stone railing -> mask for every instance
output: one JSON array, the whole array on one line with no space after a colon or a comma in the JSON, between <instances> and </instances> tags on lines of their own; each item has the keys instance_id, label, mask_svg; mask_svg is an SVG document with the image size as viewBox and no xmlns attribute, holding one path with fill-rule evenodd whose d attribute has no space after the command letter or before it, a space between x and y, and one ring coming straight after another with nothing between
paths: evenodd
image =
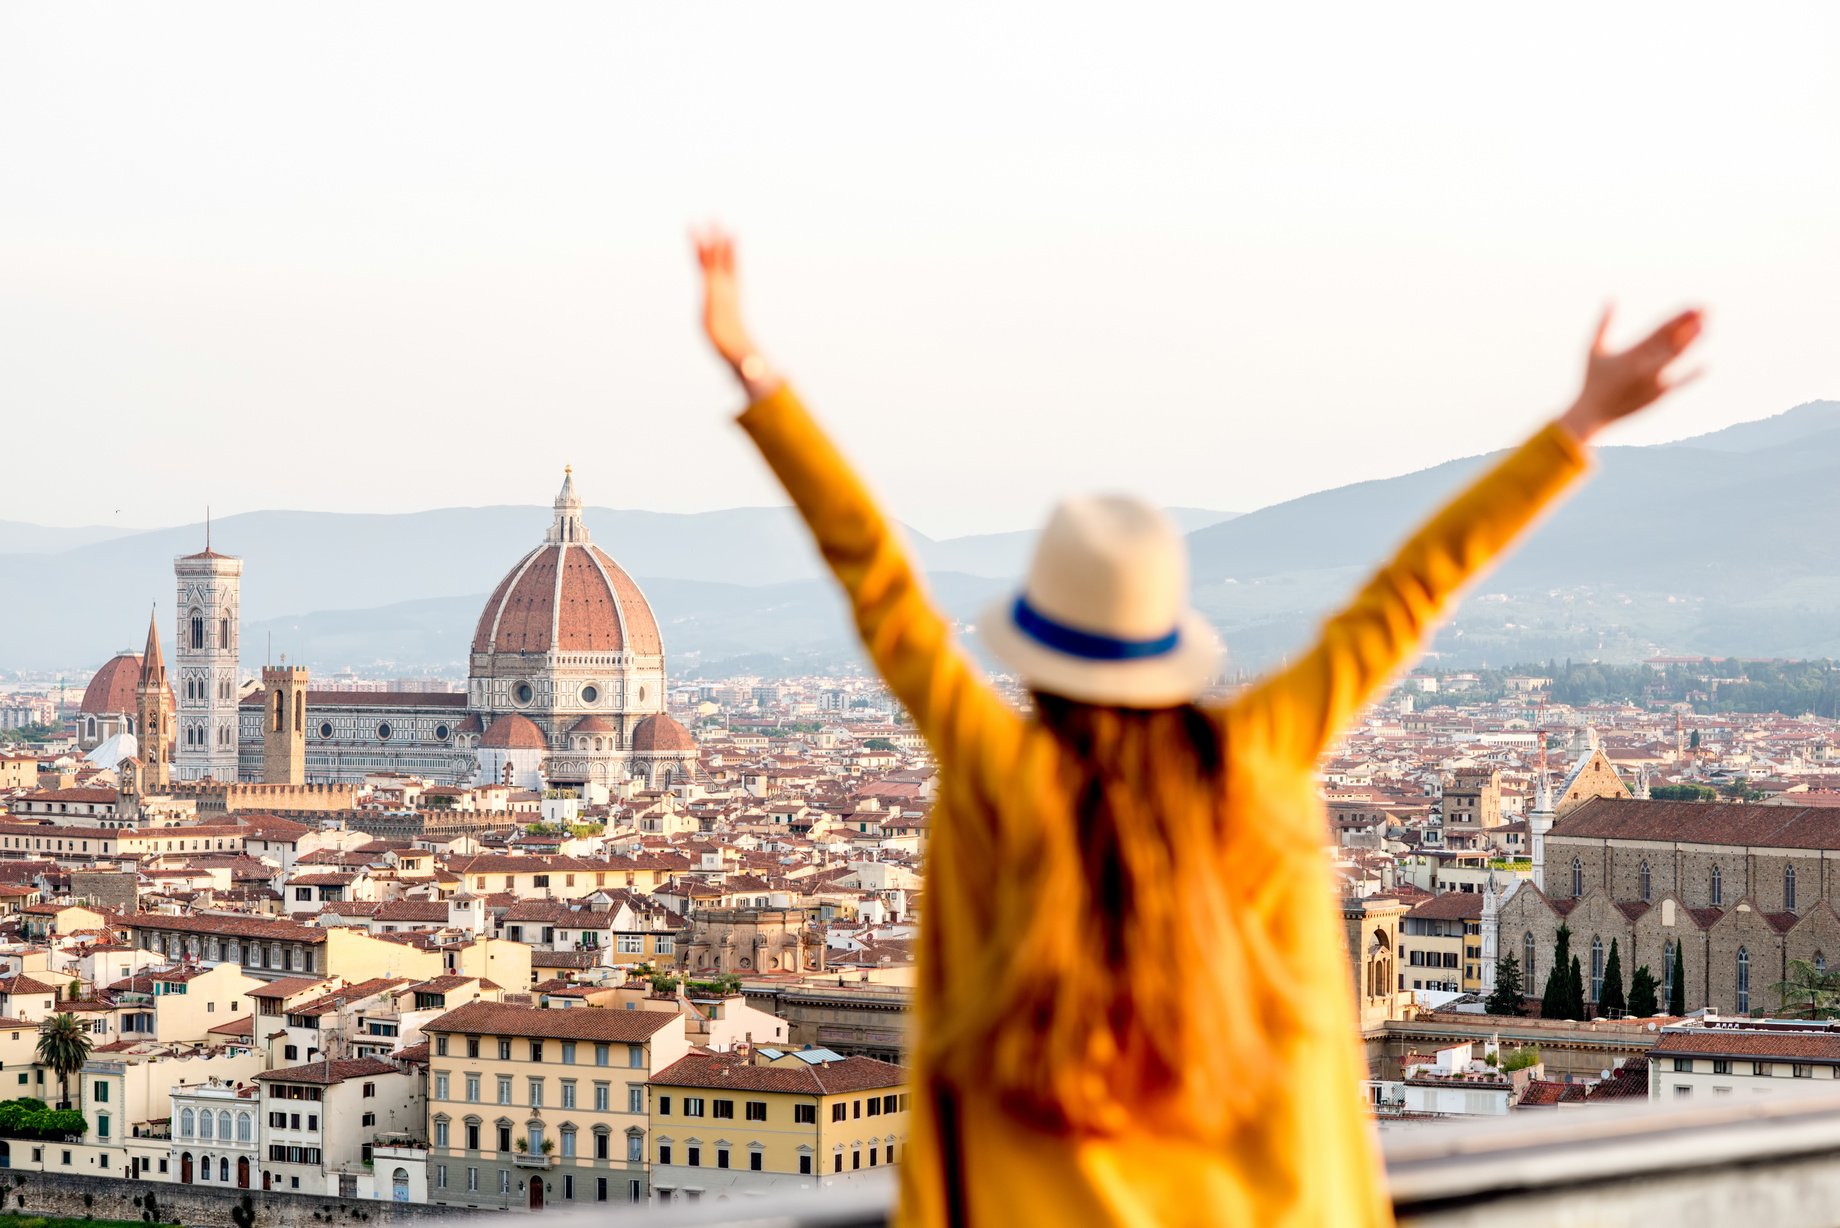
<instances>
[{"instance_id":1,"label":"stone railing","mask_svg":"<svg viewBox=\"0 0 1840 1228\"><path fill-rule=\"evenodd\" d=\"M1840 1228L1840 1092L1699 1103L1525 1110L1507 1119L1474 1119L1391 1130L1383 1138L1391 1189L1400 1224L1428 1228L1548 1228L1555 1224L1588 1224L1601 1228L1647 1228L1655 1224L1745 1223L1782 1228ZM629 1217L636 1223L667 1225L732 1225L736 1228L884 1228L893 1194L892 1181L879 1175L874 1184L749 1200L744 1206L701 1204L663 1208ZM554 1228L602 1228L603 1214L551 1211Z\"/></svg>"}]
</instances>

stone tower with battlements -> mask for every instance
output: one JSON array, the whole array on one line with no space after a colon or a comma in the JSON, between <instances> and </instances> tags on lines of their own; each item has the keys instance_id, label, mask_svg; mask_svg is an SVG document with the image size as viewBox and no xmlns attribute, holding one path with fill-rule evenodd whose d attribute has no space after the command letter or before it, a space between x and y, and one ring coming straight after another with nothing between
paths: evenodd
<instances>
[{"instance_id":1,"label":"stone tower with battlements","mask_svg":"<svg viewBox=\"0 0 1840 1228\"><path fill-rule=\"evenodd\" d=\"M309 670L300 666L286 666L284 657L282 667L265 667L262 671L263 695L263 782L269 784L301 785L305 783L306 696Z\"/></svg>"},{"instance_id":2,"label":"stone tower with battlements","mask_svg":"<svg viewBox=\"0 0 1840 1228\"><path fill-rule=\"evenodd\" d=\"M213 551L207 534L206 548L202 552L177 558L174 565L177 597L176 677L174 685L178 706L175 776L181 781L212 780L234 783L238 778L238 662L241 559Z\"/></svg>"}]
</instances>

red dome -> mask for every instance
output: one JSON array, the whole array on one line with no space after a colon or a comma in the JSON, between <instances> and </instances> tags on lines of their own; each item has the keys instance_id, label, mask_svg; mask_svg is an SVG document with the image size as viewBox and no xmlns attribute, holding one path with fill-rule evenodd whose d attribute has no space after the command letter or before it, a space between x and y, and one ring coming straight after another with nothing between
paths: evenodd
<instances>
[{"instance_id":1,"label":"red dome","mask_svg":"<svg viewBox=\"0 0 1840 1228\"><path fill-rule=\"evenodd\" d=\"M134 714L136 710L136 693L142 666L142 655L124 652L112 658L91 678L79 707L79 713L92 715L115 714Z\"/></svg>"},{"instance_id":2,"label":"red dome","mask_svg":"<svg viewBox=\"0 0 1840 1228\"><path fill-rule=\"evenodd\" d=\"M507 574L489 599L478 622L472 646L473 653L625 652L640 656L662 655L661 639L653 613L634 580L608 556L592 544L553 543L535 549Z\"/></svg>"},{"instance_id":3,"label":"red dome","mask_svg":"<svg viewBox=\"0 0 1840 1228\"><path fill-rule=\"evenodd\" d=\"M499 716L484 733L480 742L481 748L512 750L547 750L547 742L540 728L530 718L514 713Z\"/></svg>"},{"instance_id":4,"label":"red dome","mask_svg":"<svg viewBox=\"0 0 1840 1228\"><path fill-rule=\"evenodd\" d=\"M645 718L633 728L631 747L634 754L668 752L693 752L698 748L694 737L683 725L667 714L659 713Z\"/></svg>"},{"instance_id":5,"label":"red dome","mask_svg":"<svg viewBox=\"0 0 1840 1228\"><path fill-rule=\"evenodd\" d=\"M569 729L572 734L617 734L617 726L610 718L597 714L582 717Z\"/></svg>"}]
</instances>

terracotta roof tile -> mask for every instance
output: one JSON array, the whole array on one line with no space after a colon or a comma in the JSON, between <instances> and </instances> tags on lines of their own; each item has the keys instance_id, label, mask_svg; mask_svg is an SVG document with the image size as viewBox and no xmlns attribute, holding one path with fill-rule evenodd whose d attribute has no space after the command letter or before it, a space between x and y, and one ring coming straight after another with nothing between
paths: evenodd
<instances>
[{"instance_id":1,"label":"terracotta roof tile","mask_svg":"<svg viewBox=\"0 0 1840 1228\"><path fill-rule=\"evenodd\" d=\"M376 1059L357 1059L320 1061L300 1066L262 1072L253 1076L257 1081L301 1083L329 1086L352 1079L400 1073L394 1065Z\"/></svg>"},{"instance_id":2,"label":"terracotta roof tile","mask_svg":"<svg viewBox=\"0 0 1840 1228\"><path fill-rule=\"evenodd\" d=\"M497 1003L475 1002L459 1007L423 1024L426 1033L446 1032L515 1037L569 1039L608 1042L642 1043L680 1017L670 1012L612 1010L601 1008L573 1008L557 1010Z\"/></svg>"},{"instance_id":3,"label":"terracotta roof tile","mask_svg":"<svg viewBox=\"0 0 1840 1228\"><path fill-rule=\"evenodd\" d=\"M1676 1056L1735 1056L1744 1058L1840 1064L1840 1033L1810 1030L1757 1031L1715 1028L1690 1028L1677 1030L1663 1029L1649 1053L1650 1060Z\"/></svg>"},{"instance_id":4,"label":"terracotta roof tile","mask_svg":"<svg viewBox=\"0 0 1840 1228\"><path fill-rule=\"evenodd\" d=\"M769 1065L748 1063L746 1059L729 1054L693 1052L652 1077L653 1085L815 1095L829 1095L900 1087L906 1084L909 1074L904 1067L857 1055L824 1063L786 1062Z\"/></svg>"},{"instance_id":5,"label":"terracotta roof tile","mask_svg":"<svg viewBox=\"0 0 1840 1228\"><path fill-rule=\"evenodd\" d=\"M1445 920L1480 920L1483 898L1482 893L1453 891L1436 895L1416 905L1406 914L1409 918Z\"/></svg>"},{"instance_id":6,"label":"terracotta roof tile","mask_svg":"<svg viewBox=\"0 0 1840 1228\"><path fill-rule=\"evenodd\" d=\"M624 651L643 656L661 655L662 645L654 615L634 580L607 555L594 545L547 543L523 557L498 585L482 611L471 647L475 653L613 652Z\"/></svg>"},{"instance_id":7,"label":"terracotta roof tile","mask_svg":"<svg viewBox=\"0 0 1840 1228\"><path fill-rule=\"evenodd\" d=\"M1840 824L1834 823L1831 808L1713 802L1679 802L1600 797L1586 802L1555 824L1548 838L1627 839L1757 847L1840 851Z\"/></svg>"}]
</instances>

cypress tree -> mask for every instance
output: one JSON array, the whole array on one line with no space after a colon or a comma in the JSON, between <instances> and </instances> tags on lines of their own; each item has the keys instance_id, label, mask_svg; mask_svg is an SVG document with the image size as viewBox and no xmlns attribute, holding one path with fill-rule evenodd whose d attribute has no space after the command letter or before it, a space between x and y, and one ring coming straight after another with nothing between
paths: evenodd
<instances>
[{"instance_id":1,"label":"cypress tree","mask_svg":"<svg viewBox=\"0 0 1840 1228\"><path fill-rule=\"evenodd\" d=\"M1575 953L1571 960L1569 977L1568 996L1565 1018L1579 1020L1586 1018L1586 1005L1584 981L1579 957Z\"/></svg>"},{"instance_id":2,"label":"cypress tree","mask_svg":"<svg viewBox=\"0 0 1840 1228\"><path fill-rule=\"evenodd\" d=\"M1614 937L1603 970L1604 979L1598 998L1598 1015L1603 1016L1626 1012L1628 1006L1623 987L1618 941Z\"/></svg>"},{"instance_id":3,"label":"cypress tree","mask_svg":"<svg viewBox=\"0 0 1840 1228\"><path fill-rule=\"evenodd\" d=\"M1659 1014L1658 987L1646 964L1637 968L1632 976L1628 1000L1628 1012L1632 1017L1645 1018Z\"/></svg>"},{"instance_id":4,"label":"cypress tree","mask_svg":"<svg viewBox=\"0 0 1840 1228\"><path fill-rule=\"evenodd\" d=\"M1683 943L1676 942L1675 946L1673 971L1668 1004L1668 1014L1675 1016L1684 1016L1687 1012L1686 1005Z\"/></svg>"},{"instance_id":5,"label":"cypress tree","mask_svg":"<svg viewBox=\"0 0 1840 1228\"><path fill-rule=\"evenodd\" d=\"M1509 1015L1521 1015L1523 1006L1523 988L1519 961L1512 954L1500 956L1497 963L1494 989L1485 1003L1485 1011L1490 1014Z\"/></svg>"},{"instance_id":6,"label":"cypress tree","mask_svg":"<svg viewBox=\"0 0 1840 1228\"><path fill-rule=\"evenodd\" d=\"M1570 930L1563 922L1557 931L1554 957L1542 998L1541 1017L1546 1018L1577 1018L1566 1014L1569 1007L1569 978L1568 969Z\"/></svg>"}]
</instances>

